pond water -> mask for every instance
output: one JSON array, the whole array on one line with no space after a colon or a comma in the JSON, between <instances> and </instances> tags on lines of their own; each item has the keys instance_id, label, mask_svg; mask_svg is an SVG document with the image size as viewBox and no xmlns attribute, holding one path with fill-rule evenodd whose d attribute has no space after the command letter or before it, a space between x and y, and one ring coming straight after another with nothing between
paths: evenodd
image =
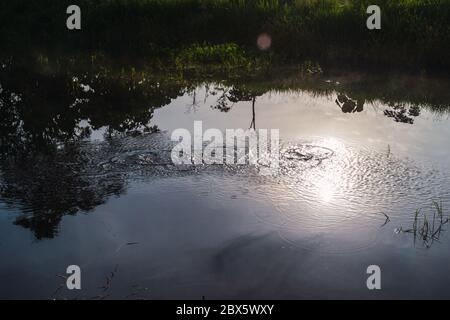
<instances>
[{"instance_id":1,"label":"pond water","mask_svg":"<svg viewBox=\"0 0 450 320\"><path fill-rule=\"evenodd\" d=\"M258 86L241 80L239 84L214 80L179 84L154 81L141 90L125 85L72 76L63 78L45 73L13 76L5 69L0 85L1 135L0 204L0 298L73 299L266 298L450 298L450 225L446 220L450 213L449 82L427 78L407 78L391 77L375 84L370 77L345 72L317 77L307 85L293 84L283 88L273 85ZM215 165L175 166L170 162L171 132L179 127L193 131L194 121L202 121L204 128L230 129L235 128L280 129L280 170L276 176L263 176L248 166ZM66 267L73 264L82 267L82 291L69 291L64 287ZM366 286L367 268L370 264L380 266L382 273L382 290L369 291ZM353 106L342 104L344 98L354 102Z\"/></svg>"}]
</instances>

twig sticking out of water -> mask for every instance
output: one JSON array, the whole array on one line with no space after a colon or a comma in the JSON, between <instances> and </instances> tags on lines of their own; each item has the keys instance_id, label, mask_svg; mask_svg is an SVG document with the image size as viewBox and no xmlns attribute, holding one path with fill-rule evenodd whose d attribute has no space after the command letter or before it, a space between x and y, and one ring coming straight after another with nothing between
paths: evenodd
<instances>
[{"instance_id":1,"label":"twig sticking out of water","mask_svg":"<svg viewBox=\"0 0 450 320\"><path fill-rule=\"evenodd\" d=\"M384 223L381 227L384 227L389 221L390 223L390 218L386 213L382 212L380 213L383 214L386 218L385 222Z\"/></svg>"},{"instance_id":2,"label":"twig sticking out of water","mask_svg":"<svg viewBox=\"0 0 450 320\"><path fill-rule=\"evenodd\" d=\"M122 248L126 246L130 246L139 244L139 242L127 242L127 243L120 245L117 249L115 253L117 254Z\"/></svg>"}]
</instances>

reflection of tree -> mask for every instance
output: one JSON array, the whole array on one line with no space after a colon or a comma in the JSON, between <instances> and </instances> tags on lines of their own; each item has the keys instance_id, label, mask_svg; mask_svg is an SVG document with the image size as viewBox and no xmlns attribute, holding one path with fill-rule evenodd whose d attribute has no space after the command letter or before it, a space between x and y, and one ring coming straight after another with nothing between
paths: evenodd
<instances>
[{"instance_id":1,"label":"reflection of tree","mask_svg":"<svg viewBox=\"0 0 450 320\"><path fill-rule=\"evenodd\" d=\"M255 109L256 97L253 97L252 104L252 123L251 121L250 128L251 128L255 130L256 130L256 116Z\"/></svg>"},{"instance_id":2,"label":"reflection of tree","mask_svg":"<svg viewBox=\"0 0 450 320\"><path fill-rule=\"evenodd\" d=\"M384 115L390 118L393 118L395 122L400 122L410 124L414 124L414 118L420 115L420 106L410 106L408 107L401 103L396 104L390 104L388 108L383 111ZM337 95L336 103L339 107L344 113L353 113L362 112L364 108L365 99L359 98L355 100L342 93Z\"/></svg>"},{"instance_id":3,"label":"reflection of tree","mask_svg":"<svg viewBox=\"0 0 450 320\"><path fill-rule=\"evenodd\" d=\"M192 103L187 105L188 108L187 109L186 113L197 112L198 108L199 108L199 104L197 100L197 90L195 87L190 94L192 97ZM206 100L207 93L205 94L205 98Z\"/></svg>"},{"instance_id":4,"label":"reflection of tree","mask_svg":"<svg viewBox=\"0 0 450 320\"><path fill-rule=\"evenodd\" d=\"M249 89L244 86L233 86L235 87L227 88L220 87L212 94L216 95L220 90L220 95L216 102L216 104L211 107L222 112L229 112L236 102L252 101L252 120L250 126L250 128L256 129L256 115L255 110L256 98L264 94L266 90Z\"/></svg>"},{"instance_id":5,"label":"reflection of tree","mask_svg":"<svg viewBox=\"0 0 450 320\"><path fill-rule=\"evenodd\" d=\"M119 172L104 169L100 164L99 152L88 148L88 144L78 143L84 138L88 137L92 129L106 127L108 132L133 132L137 130L153 132L158 128L149 125L154 109L168 104L172 99L184 94L184 89L179 85L164 86L151 84L146 87L134 87L128 83L106 78L100 78L88 75L81 80L65 75L51 75L34 73L29 70L12 69L0 74L0 197L6 204L21 208L22 214L16 219L15 224L31 229L38 239L55 237L58 226L63 216L75 214L80 211L88 212L106 201L109 196L122 194L125 189L125 177ZM81 126L80 122L87 119L90 126ZM103 156L110 156L107 151Z\"/></svg>"},{"instance_id":6,"label":"reflection of tree","mask_svg":"<svg viewBox=\"0 0 450 320\"><path fill-rule=\"evenodd\" d=\"M77 124L80 119L79 112L74 108L66 107L72 104L73 98L67 93L68 89L65 83L58 78L52 77L44 77L34 78L19 71L1 75L0 81L2 88L0 95L0 149L1 153L11 153L16 150L35 149L51 145L58 141L63 141L81 134L77 128Z\"/></svg>"},{"instance_id":7,"label":"reflection of tree","mask_svg":"<svg viewBox=\"0 0 450 320\"><path fill-rule=\"evenodd\" d=\"M118 83L112 80L104 82L94 81L91 82L96 91L88 94L89 102L84 104L82 109L84 119L90 119L90 123L94 129L106 126L112 131L125 132L140 129L151 131L149 124L155 109L166 105L170 103L172 99L182 95L185 92L181 86L171 85L163 87L154 85L143 88L130 88L129 85Z\"/></svg>"},{"instance_id":8,"label":"reflection of tree","mask_svg":"<svg viewBox=\"0 0 450 320\"><path fill-rule=\"evenodd\" d=\"M118 195L124 192L124 181L120 175L104 173L97 167L92 164L92 155L84 153L79 147L69 146L53 155L33 154L22 155L14 159L10 159L2 164L2 177L0 194L4 202L10 205L19 206L22 210L22 214L16 219L15 224L28 228L34 232L36 238L54 238L62 216L75 214L79 211L89 211L104 203L109 195Z\"/></svg>"},{"instance_id":9,"label":"reflection of tree","mask_svg":"<svg viewBox=\"0 0 450 320\"><path fill-rule=\"evenodd\" d=\"M344 113L352 113L361 112L364 110L364 106L365 100L363 99L357 99L356 101L344 94L338 94L337 98L335 102Z\"/></svg>"},{"instance_id":10,"label":"reflection of tree","mask_svg":"<svg viewBox=\"0 0 450 320\"><path fill-rule=\"evenodd\" d=\"M420 108L417 106L411 106L408 108L402 104L394 104L396 105L391 105L388 109L384 110L384 115L387 115L386 116L394 119L394 121L399 122L410 124L414 124L414 118L419 116L420 114Z\"/></svg>"},{"instance_id":11,"label":"reflection of tree","mask_svg":"<svg viewBox=\"0 0 450 320\"><path fill-rule=\"evenodd\" d=\"M183 94L185 90L179 85L171 85L163 86L151 84L145 87L139 87L118 79L100 78L93 75L86 76L81 80L67 76L46 75L33 73L28 70L15 69L0 74L0 82L1 86L0 95L0 153L9 154L16 149L35 149L54 148L58 143L76 140L90 135L90 128L80 126L80 121L88 118L91 129L106 127L109 132L129 132L137 129L152 132L157 129L150 124L154 109L167 105L173 99Z\"/></svg>"}]
</instances>

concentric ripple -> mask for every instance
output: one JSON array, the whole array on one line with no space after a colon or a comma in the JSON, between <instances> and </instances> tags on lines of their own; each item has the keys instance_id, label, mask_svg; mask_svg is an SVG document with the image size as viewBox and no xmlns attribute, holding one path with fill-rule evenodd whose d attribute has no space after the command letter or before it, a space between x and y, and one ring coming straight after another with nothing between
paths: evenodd
<instances>
[{"instance_id":1,"label":"concentric ripple","mask_svg":"<svg viewBox=\"0 0 450 320\"><path fill-rule=\"evenodd\" d=\"M431 200L432 196L441 195L445 202L450 199L449 194L442 192L442 185L446 185L449 180L448 173L443 173L407 160L397 159L393 156L363 148L358 148L334 139L318 141L313 145L306 143L291 144L282 151L280 174L277 183L257 186L259 193L270 199L276 209L277 215L260 217L262 221L277 227L280 236L290 244L304 248L309 248L328 253L338 253L358 251L373 245L382 234L380 228L386 220L385 213L390 217L391 222L396 224L409 223L415 210Z\"/></svg>"}]
</instances>

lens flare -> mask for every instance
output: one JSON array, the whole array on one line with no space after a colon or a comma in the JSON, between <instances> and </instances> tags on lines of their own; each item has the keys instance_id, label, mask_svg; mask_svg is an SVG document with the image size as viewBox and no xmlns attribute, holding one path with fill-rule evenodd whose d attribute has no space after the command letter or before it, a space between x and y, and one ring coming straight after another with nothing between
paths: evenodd
<instances>
[{"instance_id":1,"label":"lens flare","mask_svg":"<svg viewBox=\"0 0 450 320\"><path fill-rule=\"evenodd\" d=\"M260 50L265 51L269 50L271 46L272 42L272 40L270 36L268 34L264 33L262 34L260 34L257 39L257 45Z\"/></svg>"}]
</instances>

